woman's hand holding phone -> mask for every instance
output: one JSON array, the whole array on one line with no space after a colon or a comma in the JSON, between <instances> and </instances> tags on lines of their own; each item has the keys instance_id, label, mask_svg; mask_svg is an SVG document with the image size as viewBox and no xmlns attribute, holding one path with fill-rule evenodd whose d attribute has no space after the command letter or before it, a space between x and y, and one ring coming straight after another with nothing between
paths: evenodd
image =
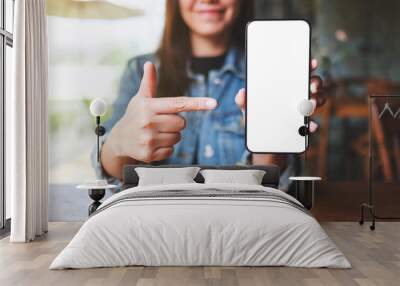
<instances>
[{"instance_id":1,"label":"woman's hand holding phone","mask_svg":"<svg viewBox=\"0 0 400 286\"><path fill-rule=\"evenodd\" d=\"M165 159L172 155L173 151L173 146L182 139L180 133L185 127L186 123L184 118L177 113L183 112L200 111L215 109L217 105L216 99L202 97L197 98L187 97L175 97L155 98L156 92L157 79L155 67L150 61L144 64L144 72L140 87L136 95L131 99L123 116L117 123L112 130L107 140L108 146L114 155L120 157L128 157L140 161L148 163Z\"/></svg>"},{"instance_id":2,"label":"woman's hand holding phone","mask_svg":"<svg viewBox=\"0 0 400 286\"><path fill-rule=\"evenodd\" d=\"M322 88L322 79L318 76L313 75L310 79L310 97L315 109L321 106L325 103L325 99L323 95ZM236 103L240 109L244 112L246 105L245 106L246 100L246 92L244 88L239 90L235 98ZM311 121L310 124L310 130L312 133L317 132L318 126L315 122ZM318 61L315 59L311 59L311 71L315 71L318 66Z\"/></svg>"},{"instance_id":3,"label":"woman's hand holding phone","mask_svg":"<svg viewBox=\"0 0 400 286\"><path fill-rule=\"evenodd\" d=\"M319 76L311 76L310 83L310 97L316 108L317 108L323 105L325 101L325 99L323 95L322 80ZM285 167L285 155L271 154L252 154L252 163L256 165L260 165L275 164L281 167ZM246 92L244 88L237 93L235 99L236 103L243 113L245 112L246 102ZM317 132L318 126L315 122L311 121L310 124L310 130L312 133ZM317 68L318 64L317 60L313 59L311 62L311 70L313 71Z\"/></svg>"}]
</instances>

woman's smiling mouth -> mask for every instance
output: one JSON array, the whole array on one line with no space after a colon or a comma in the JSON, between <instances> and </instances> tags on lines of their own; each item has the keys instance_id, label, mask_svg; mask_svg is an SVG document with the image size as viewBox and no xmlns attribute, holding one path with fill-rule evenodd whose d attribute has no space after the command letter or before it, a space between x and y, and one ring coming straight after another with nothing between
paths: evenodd
<instances>
[{"instance_id":1,"label":"woman's smiling mouth","mask_svg":"<svg viewBox=\"0 0 400 286\"><path fill-rule=\"evenodd\" d=\"M205 18L210 19L217 19L223 16L225 12L225 9L219 8L210 8L206 9L201 9L194 12Z\"/></svg>"}]
</instances>

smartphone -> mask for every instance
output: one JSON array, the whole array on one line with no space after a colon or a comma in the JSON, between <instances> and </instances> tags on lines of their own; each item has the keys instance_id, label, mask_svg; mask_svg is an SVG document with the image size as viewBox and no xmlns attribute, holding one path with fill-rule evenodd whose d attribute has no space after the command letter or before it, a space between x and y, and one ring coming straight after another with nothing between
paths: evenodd
<instances>
[{"instance_id":1,"label":"smartphone","mask_svg":"<svg viewBox=\"0 0 400 286\"><path fill-rule=\"evenodd\" d=\"M302 20L257 20L248 23L246 29L246 146L249 151L255 153L303 153L307 146L307 138L299 133L299 128L304 125L304 116L299 113L297 109L299 102L305 99L309 99L310 69L310 48L311 30L309 24Z\"/></svg>"}]
</instances>

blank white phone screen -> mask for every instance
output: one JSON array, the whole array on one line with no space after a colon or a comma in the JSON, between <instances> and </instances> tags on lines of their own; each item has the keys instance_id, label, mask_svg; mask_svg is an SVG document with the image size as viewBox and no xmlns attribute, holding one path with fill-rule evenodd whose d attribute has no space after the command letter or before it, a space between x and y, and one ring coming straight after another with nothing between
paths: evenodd
<instances>
[{"instance_id":1,"label":"blank white phone screen","mask_svg":"<svg viewBox=\"0 0 400 286\"><path fill-rule=\"evenodd\" d=\"M302 153L306 147L306 138L298 133L298 129L304 124L304 117L296 110L300 101L309 98L309 87L310 63L309 59L310 49L310 28L307 22L299 20L261 20L250 22L247 27L246 46L247 68L246 86L247 90L246 113L246 144L249 151L257 153Z\"/></svg>"}]
</instances>

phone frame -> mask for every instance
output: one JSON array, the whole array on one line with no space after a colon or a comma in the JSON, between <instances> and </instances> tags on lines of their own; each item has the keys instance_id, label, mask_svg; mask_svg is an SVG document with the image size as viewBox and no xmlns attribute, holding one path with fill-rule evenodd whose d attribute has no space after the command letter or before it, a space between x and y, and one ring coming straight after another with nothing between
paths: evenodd
<instances>
[{"instance_id":1,"label":"phone frame","mask_svg":"<svg viewBox=\"0 0 400 286\"><path fill-rule=\"evenodd\" d=\"M247 52L248 46L247 48L248 42L248 27L250 23L257 22L265 22L288 21L300 21L304 22L308 25L309 29L309 59L310 63L308 67L308 99L310 99L310 94L311 72L311 41L312 29L310 24L307 20L301 19L257 19L246 22L245 30L245 89L247 94L248 65ZM247 95L246 93L245 102L245 148L252 154L302 154L306 152L309 145L308 134L305 136L305 146L304 151L298 152L255 152L251 151L248 147L247 136ZM306 117L304 117L304 125L306 121ZM307 121L310 122L310 120Z\"/></svg>"}]
</instances>

